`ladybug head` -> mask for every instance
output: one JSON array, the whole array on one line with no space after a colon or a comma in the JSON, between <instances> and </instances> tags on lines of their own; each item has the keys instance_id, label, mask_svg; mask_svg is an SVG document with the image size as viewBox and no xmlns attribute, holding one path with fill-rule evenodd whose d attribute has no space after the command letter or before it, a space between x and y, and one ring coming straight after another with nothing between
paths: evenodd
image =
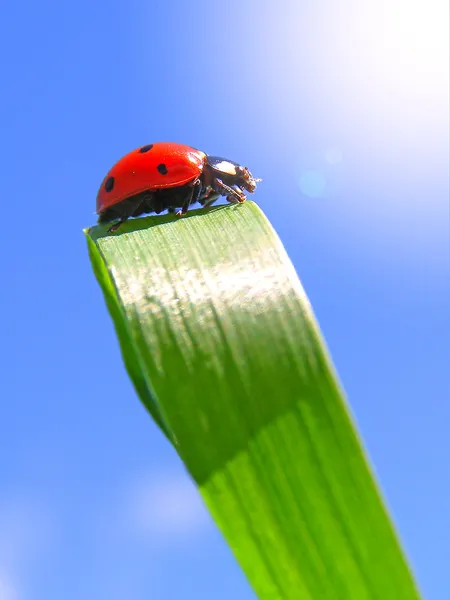
<instances>
[{"instance_id":1,"label":"ladybug head","mask_svg":"<svg viewBox=\"0 0 450 600\"><path fill-rule=\"evenodd\" d=\"M256 188L256 183L262 180L254 178L248 168L240 165L232 161L218 157L208 156L207 161L209 166L217 176L221 178L228 184L236 185L243 190L253 193Z\"/></svg>"},{"instance_id":2,"label":"ladybug head","mask_svg":"<svg viewBox=\"0 0 450 600\"><path fill-rule=\"evenodd\" d=\"M251 173L247 167L238 166L236 170L236 175L238 179L237 184L238 185L250 193L253 193L256 188L256 184L262 180L259 178L257 179L253 177Z\"/></svg>"}]
</instances>

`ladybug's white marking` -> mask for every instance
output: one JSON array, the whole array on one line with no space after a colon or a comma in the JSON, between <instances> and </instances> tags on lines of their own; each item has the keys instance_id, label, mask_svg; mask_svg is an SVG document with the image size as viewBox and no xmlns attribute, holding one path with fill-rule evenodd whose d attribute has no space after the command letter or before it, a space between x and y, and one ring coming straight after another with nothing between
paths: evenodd
<instances>
[{"instance_id":1,"label":"ladybug's white marking","mask_svg":"<svg viewBox=\"0 0 450 600\"><path fill-rule=\"evenodd\" d=\"M229 175L236 175L236 166L231 163L227 161L222 161L214 164L214 168L219 171L223 173L225 173Z\"/></svg>"}]
</instances>

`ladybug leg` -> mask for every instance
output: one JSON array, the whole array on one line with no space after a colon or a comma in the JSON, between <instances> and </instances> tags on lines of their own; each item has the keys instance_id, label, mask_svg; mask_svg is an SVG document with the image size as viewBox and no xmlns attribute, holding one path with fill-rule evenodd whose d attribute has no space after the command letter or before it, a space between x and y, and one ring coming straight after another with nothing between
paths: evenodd
<instances>
[{"instance_id":1,"label":"ladybug leg","mask_svg":"<svg viewBox=\"0 0 450 600\"><path fill-rule=\"evenodd\" d=\"M218 193L226 197L229 202L236 203L242 203L246 200L246 196L238 186L232 187L225 185L222 180L216 178L213 185L213 189Z\"/></svg>"},{"instance_id":2,"label":"ladybug leg","mask_svg":"<svg viewBox=\"0 0 450 600\"><path fill-rule=\"evenodd\" d=\"M246 198L246 196L243 192L243 190L239 187L240 186L235 185L231 186L232 192L232 194L227 195L227 199L229 202L236 203L241 203L245 202Z\"/></svg>"},{"instance_id":3,"label":"ladybug leg","mask_svg":"<svg viewBox=\"0 0 450 600\"><path fill-rule=\"evenodd\" d=\"M126 209L126 214L122 214L119 221L115 223L108 229L108 233L111 233L117 231L121 225L131 217L140 215L149 207L148 204L152 199L152 195L146 194L145 195L139 194L130 202Z\"/></svg>"},{"instance_id":4,"label":"ladybug leg","mask_svg":"<svg viewBox=\"0 0 450 600\"><path fill-rule=\"evenodd\" d=\"M200 180L196 180L194 184L189 188L183 204L181 209L176 214L177 216L181 216L187 213L190 205L195 203L199 200L202 190L202 185Z\"/></svg>"},{"instance_id":5,"label":"ladybug leg","mask_svg":"<svg viewBox=\"0 0 450 600\"><path fill-rule=\"evenodd\" d=\"M117 231L121 224L125 222L129 217L127 216L122 216L119 221L115 223L108 229L108 233L111 233Z\"/></svg>"},{"instance_id":6,"label":"ladybug leg","mask_svg":"<svg viewBox=\"0 0 450 600\"><path fill-rule=\"evenodd\" d=\"M206 208L210 207L220 196L220 193L216 192L212 192L201 202L203 207Z\"/></svg>"}]
</instances>

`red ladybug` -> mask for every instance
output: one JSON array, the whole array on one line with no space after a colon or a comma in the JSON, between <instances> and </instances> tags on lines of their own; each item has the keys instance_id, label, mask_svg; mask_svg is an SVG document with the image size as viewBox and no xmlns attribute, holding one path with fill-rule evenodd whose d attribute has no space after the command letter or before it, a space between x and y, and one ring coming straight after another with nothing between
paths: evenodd
<instances>
[{"instance_id":1,"label":"red ladybug","mask_svg":"<svg viewBox=\"0 0 450 600\"><path fill-rule=\"evenodd\" d=\"M210 205L220 196L225 196L229 202L242 203L247 199L244 191L253 193L259 180L254 178L248 169L234 162L222 158L210 156L187 145L168 142L161 142L143 146L122 157L110 170L105 177L97 194L97 211L99 223L120 219L108 231L114 231L130 217L136 217L144 213L159 213L166 209L172 212L179 208L177 215L181 216L187 212L190 205L199 202L205 207Z\"/></svg>"}]
</instances>

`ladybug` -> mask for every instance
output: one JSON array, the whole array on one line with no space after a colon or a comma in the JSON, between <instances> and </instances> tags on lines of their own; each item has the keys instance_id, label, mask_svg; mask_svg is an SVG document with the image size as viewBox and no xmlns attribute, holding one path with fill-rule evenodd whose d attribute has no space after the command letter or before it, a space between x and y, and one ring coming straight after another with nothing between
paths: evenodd
<instances>
[{"instance_id":1,"label":"ladybug","mask_svg":"<svg viewBox=\"0 0 450 600\"><path fill-rule=\"evenodd\" d=\"M255 179L248 169L235 162L218 157L208 155L190 146L169 142L159 142L142 146L125 155L112 167L103 180L97 195L96 208L99 223L120 220L111 226L109 231L116 231L129 217L136 217L145 213L159 213L166 209L180 216L186 214L190 205L198 202L207 208L221 196L225 196L228 201L234 203L243 203L246 199L245 191L253 193L259 180Z\"/></svg>"}]
</instances>

